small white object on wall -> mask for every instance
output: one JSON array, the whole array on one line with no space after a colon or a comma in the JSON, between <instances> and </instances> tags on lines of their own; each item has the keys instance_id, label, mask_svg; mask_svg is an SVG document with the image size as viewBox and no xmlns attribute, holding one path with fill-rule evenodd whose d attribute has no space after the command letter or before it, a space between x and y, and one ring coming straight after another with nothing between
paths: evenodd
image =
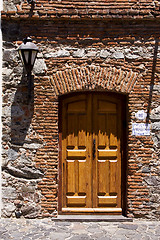
<instances>
[{"instance_id":1,"label":"small white object on wall","mask_svg":"<svg viewBox=\"0 0 160 240\"><path fill-rule=\"evenodd\" d=\"M144 120L147 116L147 113L144 112L144 110L139 110L136 114L135 112L135 117L140 120Z\"/></svg>"}]
</instances>

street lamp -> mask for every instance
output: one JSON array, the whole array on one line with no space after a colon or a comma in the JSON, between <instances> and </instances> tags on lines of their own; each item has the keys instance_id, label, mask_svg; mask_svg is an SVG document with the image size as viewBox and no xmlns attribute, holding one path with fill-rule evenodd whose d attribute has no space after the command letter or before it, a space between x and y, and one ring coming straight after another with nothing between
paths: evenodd
<instances>
[{"instance_id":1,"label":"street lamp","mask_svg":"<svg viewBox=\"0 0 160 240\"><path fill-rule=\"evenodd\" d=\"M27 74L27 78L29 86L29 98L31 94L31 72L33 68L37 55L38 51L38 47L33 43L31 38L30 37L26 37L23 41L23 42L20 46L18 50L21 58L21 60L26 70Z\"/></svg>"}]
</instances>

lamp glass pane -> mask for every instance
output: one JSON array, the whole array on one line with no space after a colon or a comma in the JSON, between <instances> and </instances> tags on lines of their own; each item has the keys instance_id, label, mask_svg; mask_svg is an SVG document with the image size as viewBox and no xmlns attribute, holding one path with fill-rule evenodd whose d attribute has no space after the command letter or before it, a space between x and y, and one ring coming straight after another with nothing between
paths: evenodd
<instances>
[{"instance_id":1,"label":"lamp glass pane","mask_svg":"<svg viewBox=\"0 0 160 240\"><path fill-rule=\"evenodd\" d=\"M19 50L19 55L23 64L24 64L24 63L21 50Z\"/></svg>"},{"instance_id":2,"label":"lamp glass pane","mask_svg":"<svg viewBox=\"0 0 160 240\"><path fill-rule=\"evenodd\" d=\"M29 51L24 51L24 55L26 63L27 65L29 61Z\"/></svg>"},{"instance_id":3,"label":"lamp glass pane","mask_svg":"<svg viewBox=\"0 0 160 240\"><path fill-rule=\"evenodd\" d=\"M31 61L31 65L33 65L35 61L37 53L37 51L32 51Z\"/></svg>"}]
</instances>

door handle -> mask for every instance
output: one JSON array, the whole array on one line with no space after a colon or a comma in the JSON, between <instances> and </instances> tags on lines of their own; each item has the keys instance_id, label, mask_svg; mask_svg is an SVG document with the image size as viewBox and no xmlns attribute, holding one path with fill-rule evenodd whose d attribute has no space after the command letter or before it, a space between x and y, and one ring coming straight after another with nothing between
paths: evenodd
<instances>
[{"instance_id":1,"label":"door handle","mask_svg":"<svg viewBox=\"0 0 160 240\"><path fill-rule=\"evenodd\" d=\"M93 141L93 147L92 151L93 159L95 159L95 155L96 151L95 146L96 148L95 144L96 146L96 142L94 138Z\"/></svg>"}]
</instances>

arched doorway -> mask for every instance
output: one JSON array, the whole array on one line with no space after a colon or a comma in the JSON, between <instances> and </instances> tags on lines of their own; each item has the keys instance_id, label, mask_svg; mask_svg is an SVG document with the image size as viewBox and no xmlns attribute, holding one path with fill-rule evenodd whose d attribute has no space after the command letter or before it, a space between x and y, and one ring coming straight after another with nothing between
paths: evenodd
<instances>
[{"instance_id":1,"label":"arched doorway","mask_svg":"<svg viewBox=\"0 0 160 240\"><path fill-rule=\"evenodd\" d=\"M120 94L97 92L80 92L82 93L70 94L60 98L60 113L59 120L60 124L59 128L60 134L59 145L60 169L59 178L60 182L59 195L59 214L85 214L89 213L112 214L122 214L124 199L124 189L122 181L123 175L122 168L124 168L124 133L123 128L124 116L125 118L124 109L125 98Z\"/></svg>"}]
</instances>

